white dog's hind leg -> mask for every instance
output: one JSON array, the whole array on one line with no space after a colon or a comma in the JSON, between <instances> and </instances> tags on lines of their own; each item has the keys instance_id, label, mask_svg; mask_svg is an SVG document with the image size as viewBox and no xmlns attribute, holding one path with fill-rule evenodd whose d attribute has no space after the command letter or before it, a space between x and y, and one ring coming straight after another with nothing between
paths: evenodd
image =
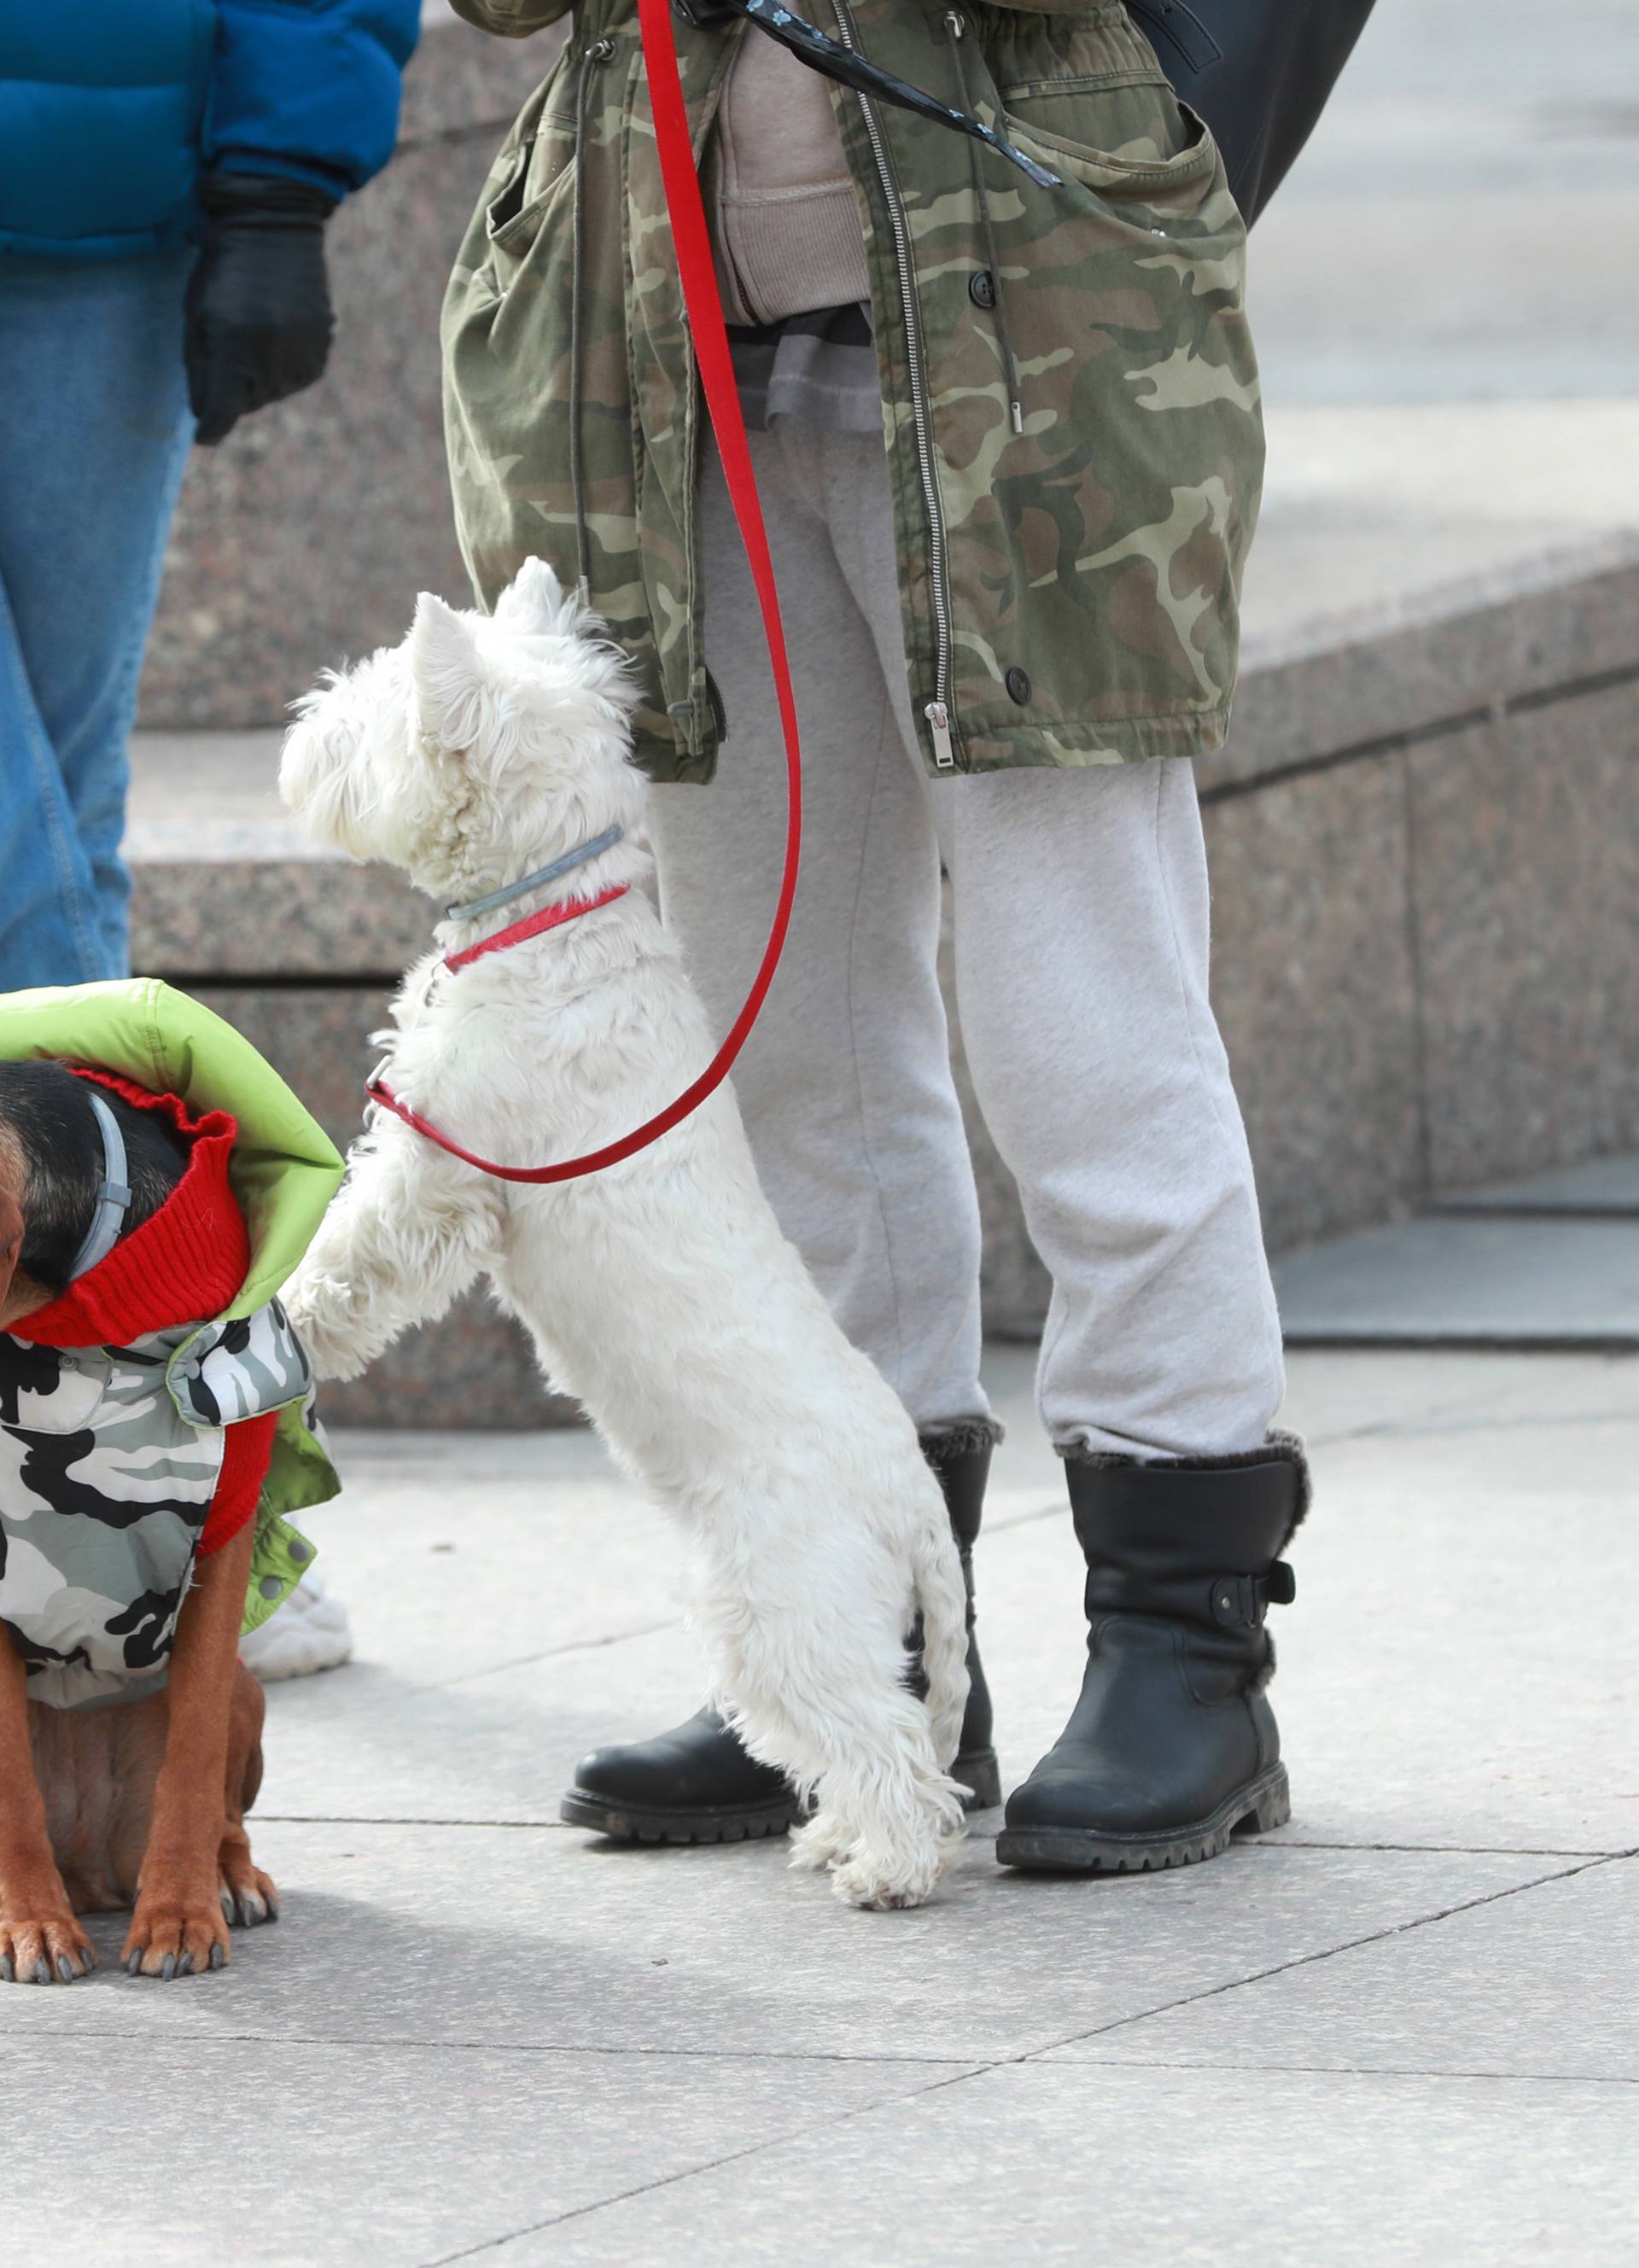
<instances>
[{"instance_id":1,"label":"white dog's hind leg","mask_svg":"<svg viewBox=\"0 0 1639 2268\"><path fill-rule=\"evenodd\" d=\"M426 1145L417 1136L393 1122L373 1128L350 1152L347 1176L284 1297L287 1310L321 1378L344 1379L358 1375L407 1327L439 1315L488 1263L497 1239L498 1204L493 1185Z\"/></svg>"},{"instance_id":2,"label":"white dog's hind leg","mask_svg":"<svg viewBox=\"0 0 1639 2268\"><path fill-rule=\"evenodd\" d=\"M752 1555L718 1553L712 1535L704 1537L709 1577L695 1617L709 1648L717 1689L752 1754L783 1769L801 1789L818 1789L819 1816L798 1836L794 1864L831 1867L837 1894L850 1904L882 1907L918 1904L930 1896L949 1862L962 1829L961 1792L941 1766L929 1712L907 1687L900 1620L910 1607L908 1587L884 1548L860 1532L839 1533L834 1521L805 1549L798 1522L755 1535Z\"/></svg>"}]
</instances>

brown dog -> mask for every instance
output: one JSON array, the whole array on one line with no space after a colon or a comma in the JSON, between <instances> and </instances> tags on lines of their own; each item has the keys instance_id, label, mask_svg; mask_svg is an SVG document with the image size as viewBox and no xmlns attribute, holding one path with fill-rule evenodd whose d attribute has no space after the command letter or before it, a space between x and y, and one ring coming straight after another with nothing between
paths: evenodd
<instances>
[{"instance_id":1,"label":"brown dog","mask_svg":"<svg viewBox=\"0 0 1639 2268\"><path fill-rule=\"evenodd\" d=\"M178 1610L165 1690L89 1709L50 1707L27 1699L28 1663L6 1625L0 1624L0 1977L8 1981L68 1981L92 1967L92 1952L76 1912L135 1907L122 1956L131 1972L167 1978L225 1965L232 1956L228 1923L272 1920L279 1911L273 1884L253 1863L243 1818L260 1785L263 1693L236 1656L253 1550L254 1524L247 1522L218 1549L198 1559ZM0 1130L0 1333L50 1305L55 1294L22 1271L30 1174L25 1154L9 1129Z\"/></svg>"},{"instance_id":2,"label":"brown dog","mask_svg":"<svg viewBox=\"0 0 1639 2268\"><path fill-rule=\"evenodd\" d=\"M252 1547L249 1528L203 1563L183 1603L166 1690L142 1699L89 1711L60 1711L25 1700L25 1668L4 1629L0 1639L0 1977L22 1981L68 1980L93 1966L93 1955L76 1913L135 1907L121 1957L133 1973L168 1977L225 1965L231 1958L230 1918L250 1925L277 1918L275 1886L253 1862L244 1820L262 1778L262 1689L235 1656Z\"/></svg>"}]
</instances>

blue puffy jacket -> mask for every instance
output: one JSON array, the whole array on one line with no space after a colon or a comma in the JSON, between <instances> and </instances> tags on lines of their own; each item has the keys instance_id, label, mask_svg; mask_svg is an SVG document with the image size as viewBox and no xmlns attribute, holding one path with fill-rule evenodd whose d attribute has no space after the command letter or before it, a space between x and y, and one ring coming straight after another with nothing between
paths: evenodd
<instances>
[{"instance_id":1,"label":"blue puffy jacket","mask_svg":"<svg viewBox=\"0 0 1639 2268\"><path fill-rule=\"evenodd\" d=\"M0 250L89 259L138 255L181 245L196 226L195 183L202 166L310 180L338 198L377 173L390 156L397 125L400 74L416 43L421 0L0 0Z\"/></svg>"}]
</instances>

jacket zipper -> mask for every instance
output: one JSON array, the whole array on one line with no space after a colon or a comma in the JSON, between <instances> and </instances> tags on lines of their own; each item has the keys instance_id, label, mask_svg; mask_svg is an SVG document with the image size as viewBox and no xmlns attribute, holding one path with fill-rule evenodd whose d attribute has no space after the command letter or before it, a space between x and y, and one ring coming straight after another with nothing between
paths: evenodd
<instances>
[{"instance_id":1,"label":"jacket zipper","mask_svg":"<svg viewBox=\"0 0 1639 2268\"><path fill-rule=\"evenodd\" d=\"M938 770L955 770L957 759L951 718L950 688L951 639L946 534L933 453L931 416L927 393L920 327L908 228L889 159L875 102L861 92L858 98L890 218L906 334L911 380L912 424L928 529L935 624L934 698L924 706ZM859 44L847 0L831 0L842 44L858 53Z\"/></svg>"}]
</instances>

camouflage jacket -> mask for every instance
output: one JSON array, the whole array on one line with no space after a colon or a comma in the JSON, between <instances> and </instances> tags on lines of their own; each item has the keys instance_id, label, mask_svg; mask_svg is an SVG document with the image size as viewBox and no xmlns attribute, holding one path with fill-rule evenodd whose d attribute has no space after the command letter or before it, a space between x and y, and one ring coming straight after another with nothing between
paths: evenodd
<instances>
[{"instance_id":1,"label":"camouflage jacket","mask_svg":"<svg viewBox=\"0 0 1639 2268\"><path fill-rule=\"evenodd\" d=\"M1260 490L1262 445L1258 377L1243 306L1244 230L1209 133L1178 101L1122 4L937 7L919 0L819 0L820 21L887 70L990 122L1061 180L1044 190L974 141L898 109L832 89L866 238L896 519L907 669L930 770L955 773L1027 764L1089 765L1209 750L1223 738L1237 667L1238 583ZM444 308L447 423L457 519L474 585L488 605L529 551L544 553L566 580L585 571L594 601L643 673L639 754L658 777L708 779L722 720L703 657L695 503L702 416L666 211L632 0L579 0L570 43L503 145L461 250ZM684 92L700 157L743 26L703 31L675 18ZM474 23L521 35L564 14L565 0L454 0Z\"/></svg>"}]
</instances>

